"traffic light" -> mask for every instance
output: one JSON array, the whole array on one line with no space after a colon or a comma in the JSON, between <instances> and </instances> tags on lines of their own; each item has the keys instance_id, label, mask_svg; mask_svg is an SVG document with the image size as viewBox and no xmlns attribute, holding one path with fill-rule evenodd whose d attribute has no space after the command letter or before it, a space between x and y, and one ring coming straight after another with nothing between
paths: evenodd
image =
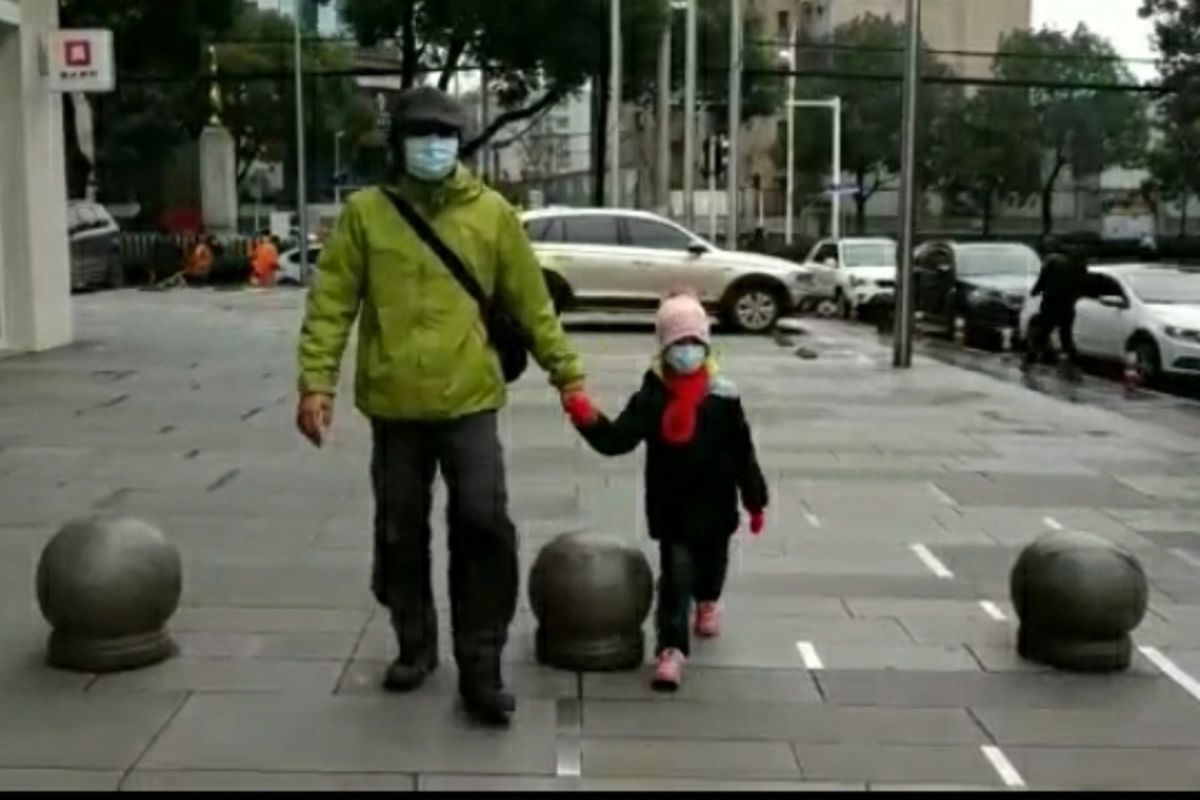
<instances>
[{"instance_id":1,"label":"traffic light","mask_svg":"<svg viewBox=\"0 0 1200 800\"><path fill-rule=\"evenodd\" d=\"M724 177L729 156L729 139L723 135L705 137L702 158L702 174L704 178L714 177L719 180Z\"/></svg>"}]
</instances>

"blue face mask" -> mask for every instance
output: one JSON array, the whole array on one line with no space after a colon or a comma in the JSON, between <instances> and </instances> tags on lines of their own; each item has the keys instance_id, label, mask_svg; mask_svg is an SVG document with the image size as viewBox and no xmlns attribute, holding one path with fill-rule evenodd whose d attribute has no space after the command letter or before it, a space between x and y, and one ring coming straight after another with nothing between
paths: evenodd
<instances>
[{"instance_id":1,"label":"blue face mask","mask_svg":"<svg viewBox=\"0 0 1200 800\"><path fill-rule=\"evenodd\" d=\"M683 343L669 347L664 354L664 359L667 365L671 370L680 375L689 375L694 373L703 366L708 356L708 349L704 345L695 343Z\"/></svg>"},{"instance_id":2,"label":"blue face mask","mask_svg":"<svg viewBox=\"0 0 1200 800\"><path fill-rule=\"evenodd\" d=\"M431 136L409 137L404 140L404 157L405 168L409 175L421 181L432 182L440 181L448 176L456 166L459 152L459 139L455 136Z\"/></svg>"}]
</instances>

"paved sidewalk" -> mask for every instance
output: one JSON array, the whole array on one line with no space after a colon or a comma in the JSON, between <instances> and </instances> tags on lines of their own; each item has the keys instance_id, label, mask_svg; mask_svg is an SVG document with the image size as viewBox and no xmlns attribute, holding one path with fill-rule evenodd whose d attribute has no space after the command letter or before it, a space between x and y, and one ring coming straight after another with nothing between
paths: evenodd
<instances>
[{"instance_id":1,"label":"paved sidewalk","mask_svg":"<svg viewBox=\"0 0 1200 800\"><path fill-rule=\"evenodd\" d=\"M507 658L521 707L511 731L477 730L456 712L450 659L427 688L410 697L387 696L376 686L394 647L367 591L371 509L366 475L367 429L345 399L330 450L314 453L291 430L299 293L177 291L164 294L124 292L78 298L80 344L49 355L0 361L0 788L703 788L885 788L891 786L1186 789L1200 787L1200 703L1142 655L1125 675L1081 676L1049 672L1016 658L1006 576L1017 549L1047 529L1070 526L1110 537L1137 552L1153 582L1152 611L1136 638L1187 673L1200 677L1200 439L1086 405L1074 405L929 360L903 375L886 368L891 356L869 333L816 321L803 341L822 355L806 362L772 339L722 338L728 373L742 388L775 499L763 539L736 538L724 637L698 646L680 694L667 699L648 692L645 674L574 675L538 667L532 657L533 621L524 595ZM159 524L184 552L184 604L172 622L182 657L144 671L96 678L53 672L40 663L46 629L31 599L39 549L64 520L97 509L141 514ZM620 535L647 548L639 500L640 457L604 461L583 448L538 375L518 385L503 422L525 570L540 546L561 531L589 528ZM575 332L603 407L614 411L638 382L652 342L648 330ZM436 577L444 605L444 531L439 517Z\"/></svg>"}]
</instances>

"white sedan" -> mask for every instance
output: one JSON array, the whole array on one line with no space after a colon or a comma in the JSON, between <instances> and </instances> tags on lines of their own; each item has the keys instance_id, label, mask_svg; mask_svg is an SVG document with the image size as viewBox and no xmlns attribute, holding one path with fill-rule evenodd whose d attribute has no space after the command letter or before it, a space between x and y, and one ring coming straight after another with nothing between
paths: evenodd
<instances>
[{"instance_id":1,"label":"white sedan","mask_svg":"<svg viewBox=\"0 0 1200 800\"><path fill-rule=\"evenodd\" d=\"M1139 265L1092 266L1092 296L1078 300L1073 331L1077 348L1082 355L1109 362L1122 362L1131 354L1149 382L1153 382L1165 375L1200 375L1200 271L1165 265ZM1040 307L1040 298L1030 297L1021 311L1021 337L1027 341L1030 321Z\"/></svg>"}]
</instances>

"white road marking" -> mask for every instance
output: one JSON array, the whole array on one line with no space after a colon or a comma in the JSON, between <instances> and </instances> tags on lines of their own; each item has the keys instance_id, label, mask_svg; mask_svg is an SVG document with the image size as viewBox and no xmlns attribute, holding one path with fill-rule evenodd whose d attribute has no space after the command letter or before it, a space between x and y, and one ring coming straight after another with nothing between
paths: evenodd
<instances>
[{"instance_id":1,"label":"white road marking","mask_svg":"<svg viewBox=\"0 0 1200 800\"><path fill-rule=\"evenodd\" d=\"M557 747L556 760L556 775L562 777L581 777L581 744L577 736L559 740Z\"/></svg>"},{"instance_id":2,"label":"white road marking","mask_svg":"<svg viewBox=\"0 0 1200 800\"><path fill-rule=\"evenodd\" d=\"M1138 650L1162 672L1196 700L1200 702L1200 683L1177 665L1157 648L1148 646L1139 646Z\"/></svg>"},{"instance_id":3,"label":"white road marking","mask_svg":"<svg viewBox=\"0 0 1200 800\"><path fill-rule=\"evenodd\" d=\"M870 357L865 354L861 353L856 353L855 359L858 364L862 366L874 366L874 361Z\"/></svg>"},{"instance_id":4,"label":"white road marking","mask_svg":"<svg viewBox=\"0 0 1200 800\"><path fill-rule=\"evenodd\" d=\"M808 641L797 641L797 648L805 668L811 671L823 670L824 666L813 644Z\"/></svg>"},{"instance_id":5,"label":"white road marking","mask_svg":"<svg viewBox=\"0 0 1200 800\"><path fill-rule=\"evenodd\" d=\"M1052 530L1056 531L1060 531L1064 530L1064 526L1052 517L1047 516L1042 519L1045 525Z\"/></svg>"},{"instance_id":6,"label":"white road marking","mask_svg":"<svg viewBox=\"0 0 1200 800\"><path fill-rule=\"evenodd\" d=\"M804 516L809 525L814 528L821 528L822 524L819 517L811 512L804 512Z\"/></svg>"},{"instance_id":7,"label":"white road marking","mask_svg":"<svg viewBox=\"0 0 1200 800\"><path fill-rule=\"evenodd\" d=\"M952 506L956 505L955 501L939 487L930 482L929 487L931 493L934 497L939 502L945 505Z\"/></svg>"},{"instance_id":8,"label":"white road marking","mask_svg":"<svg viewBox=\"0 0 1200 800\"><path fill-rule=\"evenodd\" d=\"M923 544L913 544L909 547L915 555L940 579L950 579L954 577L953 573Z\"/></svg>"},{"instance_id":9,"label":"white road marking","mask_svg":"<svg viewBox=\"0 0 1200 800\"><path fill-rule=\"evenodd\" d=\"M1200 569L1200 559L1196 556L1188 551L1181 548L1175 548L1171 551L1179 558L1194 567Z\"/></svg>"},{"instance_id":10,"label":"white road marking","mask_svg":"<svg viewBox=\"0 0 1200 800\"><path fill-rule=\"evenodd\" d=\"M1007 788L1024 788L1026 784L1023 778L999 747L992 745L983 745L980 750L987 759Z\"/></svg>"},{"instance_id":11,"label":"white road marking","mask_svg":"<svg viewBox=\"0 0 1200 800\"><path fill-rule=\"evenodd\" d=\"M1007 620L1005 613L993 602L989 600L981 600L979 603L986 614L993 620L999 622L1003 622Z\"/></svg>"}]
</instances>

